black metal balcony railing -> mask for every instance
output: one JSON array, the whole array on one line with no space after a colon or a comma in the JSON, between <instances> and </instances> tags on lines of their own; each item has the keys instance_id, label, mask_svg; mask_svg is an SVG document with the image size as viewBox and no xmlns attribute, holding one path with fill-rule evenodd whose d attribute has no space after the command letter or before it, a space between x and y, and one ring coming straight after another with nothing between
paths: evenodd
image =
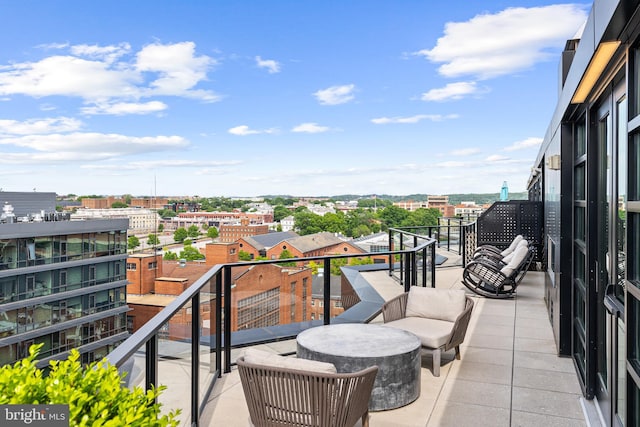
<instances>
[{"instance_id":1,"label":"black metal balcony railing","mask_svg":"<svg viewBox=\"0 0 640 427\"><path fill-rule=\"evenodd\" d=\"M109 362L127 373L128 386L143 385L148 389L155 385L166 384L172 389L159 397L165 409L182 409L181 420L183 425L199 425L200 415L217 378L232 369L231 349L245 346L291 339L307 328L323 324L351 322L367 322L379 313L383 300L371 296L372 292L362 288L362 281L356 281L345 289L345 284L354 273L353 268L342 268L342 313L332 313L334 295L331 294L331 264L352 258L373 257L386 257L389 265L379 264L407 290L412 286L435 286L435 249L437 242L431 238L400 230L392 230L389 234L389 247L398 249L385 252L226 264L216 265L107 356ZM273 264L287 265L302 263L306 265L312 261L324 267L321 312L318 317L291 322L300 307L293 293L274 300L269 290L280 285L276 283L262 283L262 275L256 280L255 286L265 290L263 301L256 297L256 289L246 290L236 286L238 268L246 273L257 266ZM243 306L253 304L254 316L262 320L264 324L245 329L231 328L238 319L238 302L244 291L248 296L243 302ZM275 302L286 300L290 303L276 305L276 315L268 310ZM187 394L190 400L179 398Z\"/></svg>"}]
</instances>

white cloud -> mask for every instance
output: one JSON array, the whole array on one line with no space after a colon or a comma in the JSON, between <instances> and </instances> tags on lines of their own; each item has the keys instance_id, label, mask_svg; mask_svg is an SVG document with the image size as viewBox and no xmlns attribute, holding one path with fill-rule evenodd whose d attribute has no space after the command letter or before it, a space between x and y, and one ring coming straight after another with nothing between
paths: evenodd
<instances>
[{"instance_id":1,"label":"white cloud","mask_svg":"<svg viewBox=\"0 0 640 427\"><path fill-rule=\"evenodd\" d=\"M216 64L215 60L204 55L200 56L195 56L195 42L182 42L169 45L155 44L145 46L137 55L136 69L143 72L159 73L160 77L150 83L151 95L167 95L193 97L209 101L217 101L219 97L206 91L192 89L200 82L206 79L207 71Z\"/></svg>"},{"instance_id":2,"label":"white cloud","mask_svg":"<svg viewBox=\"0 0 640 427\"><path fill-rule=\"evenodd\" d=\"M333 86L325 89L319 90L313 94L322 105L334 105L343 104L348 102L354 99L354 95L355 85L349 84L350 85Z\"/></svg>"},{"instance_id":3,"label":"white cloud","mask_svg":"<svg viewBox=\"0 0 640 427\"><path fill-rule=\"evenodd\" d=\"M91 169L112 170L126 169L130 170L172 168L192 168L196 167L211 168L223 167L241 164L241 161L227 161L223 162L219 161L205 161L178 159L172 159L170 160L138 161L121 164L122 163L114 164L84 165L80 168Z\"/></svg>"},{"instance_id":4,"label":"white cloud","mask_svg":"<svg viewBox=\"0 0 640 427\"><path fill-rule=\"evenodd\" d=\"M416 52L434 63L442 63L438 70L441 75L448 77L471 75L479 79L485 79L507 74L529 68L539 61L556 60L558 51L562 49L567 39L572 38L576 31L586 21L589 4L558 4L548 6L527 8L519 7L508 8L498 13L477 15L467 22L450 22L445 25L444 35L439 38L435 47Z\"/></svg>"},{"instance_id":5,"label":"white cloud","mask_svg":"<svg viewBox=\"0 0 640 427\"><path fill-rule=\"evenodd\" d=\"M509 158L505 156L495 154L495 155L488 156L486 159L487 162L501 162L509 160Z\"/></svg>"},{"instance_id":6,"label":"white cloud","mask_svg":"<svg viewBox=\"0 0 640 427\"><path fill-rule=\"evenodd\" d=\"M476 82L457 82L448 84L444 88L432 89L422 95L421 99L424 101L437 101L456 100L461 99L469 95L479 94L487 90L482 91L477 87Z\"/></svg>"},{"instance_id":7,"label":"white cloud","mask_svg":"<svg viewBox=\"0 0 640 427\"><path fill-rule=\"evenodd\" d=\"M74 118L64 117L56 118L30 119L25 121L7 120L0 120L0 135L21 135L44 134L55 132L69 132L79 130L82 126L82 122Z\"/></svg>"},{"instance_id":8,"label":"white cloud","mask_svg":"<svg viewBox=\"0 0 640 427\"><path fill-rule=\"evenodd\" d=\"M10 137L0 138L0 145L6 145L34 150L33 152L15 153L0 153L1 161L5 163L18 163L23 160L31 163L46 162L73 161L93 161L117 158L129 155L177 150L182 149L188 145L188 141L179 136L132 137L127 135L80 132L66 134L30 135L18 137Z\"/></svg>"},{"instance_id":9,"label":"white cloud","mask_svg":"<svg viewBox=\"0 0 640 427\"><path fill-rule=\"evenodd\" d=\"M263 60L260 56L256 56L255 58L257 66L260 68L264 68L268 70L268 72L272 74L280 72L280 65L277 61L273 60Z\"/></svg>"},{"instance_id":10,"label":"white cloud","mask_svg":"<svg viewBox=\"0 0 640 427\"><path fill-rule=\"evenodd\" d=\"M269 129L259 130L254 130L250 129L247 125L241 125L228 129L228 133L235 135L242 136L257 134L273 134L277 132L277 130L273 128Z\"/></svg>"},{"instance_id":11,"label":"white cloud","mask_svg":"<svg viewBox=\"0 0 640 427\"><path fill-rule=\"evenodd\" d=\"M127 43L121 43L118 45L103 46L93 45L75 45L70 47L71 53L76 56L84 56L96 59L102 59L108 63L112 63L120 57L130 52L131 46Z\"/></svg>"},{"instance_id":12,"label":"white cloud","mask_svg":"<svg viewBox=\"0 0 640 427\"><path fill-rule=\"evenodd\" d=\"M504 148L505 151L513 151L525 149L534 147L538 147L543 143L543 138L531 137L524 140L515 142L509 146Z\"/></svg>"},{"instance_id":13,"label":"white cloud","mask_svg":"<svg viewBox=\"0 0 640 427\"><path fill-rule=\"evenodd\" d=\"M371 122L375 124L408 124L417 123L423 120L430 120L434 122L439 122L448 119L455 119L459 117L457 114L444 115L427 115L423 114L421 115L417 115L406 117L383 117L371 119Z\"/></svg>"},{"instance_id":14,"label":"white cloud","mask_svg":"<svg viewBox=\"0 0 640 427\"><path fill-rule=\"evenodd\" d=\"M92 115L104 114L113 115L142 114L149 114L165 110L169 107L165 103L158 101L150 101L145 103L123 103L125 102L109 104L107 103L102 103L89 107L85 107L81 109L83 114Z\"/></svg>"},{"instance_id":15,"label":"white cloud","mask_svg":"<svg viewBox=\"0 0 640 427\"><path fill-rule=\"evenodd\" d=\"M138 100L143 97L162 96L173 96L193 98L209 102L218 101L220 96L210 91L196 88L197 85L207 79L207 73L216 63L215 59L202 55L196 55L193 41L172 44L154 44L146 46L136 53L133 62L131 57L130 46L125 43L110 46L84 45L69 46L61 45L55 47L69 49L69 54L49 56L34 62L13 63L5 66L0 66L0 96L23 95L38 98L49 96L81 97L86 103L108 103L116 105ZM140 108L131 108L131 113L140 114ZM116 114L122 114L124 109L116 110ZM159 104L150 104L154 108L158 108Z\"/></svg>"},{"instance_id":16,"label":"white cloud","mask_svg":"<svg viewBox=\"0 0 640 427\"><path fill-rule=\"evenodd\" d=\"M480 149L476 148L467 148L463 149L460 149L451 151L450 155L459 156L468 156L480 153L481 151Z\"/></svg>"},{"instance_id":17,"label":"white cloud","mask_svg":"<svg viewBox=\"0 0 640 427\"><path fill-rule=\"evenodd\" d=\"M329 131L330 129L329 127L321 126L316 123L303 123L292 128L292 132L307 133L321 133Z\"/></svg>"}]
</instances>

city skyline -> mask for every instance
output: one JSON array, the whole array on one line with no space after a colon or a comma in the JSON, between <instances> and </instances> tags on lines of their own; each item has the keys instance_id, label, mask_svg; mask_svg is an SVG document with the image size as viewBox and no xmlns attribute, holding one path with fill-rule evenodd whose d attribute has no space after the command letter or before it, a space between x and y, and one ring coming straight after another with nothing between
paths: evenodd
<instances>
[{"instance_id":1,"label":"city skyline","mask_svg":"<svg viewBox=\"0 0 640 427\"><path fill-rule=\"evenodd\" d=\"M0 30L5 47L0 56L0 187L5 191L51 191L61 194L196 194L202 196L249 197L270 194L306 195L498 193L504 180L513 192L522 191L551 117L550 100L556 98L560 55L566 41L578 35L591 5L542 1L505 1L465 3L462 9L440 1L270 2L112 2L101 4L71 1L53 3L0 1L6 22Z\"/></svg>"}]
</instances>

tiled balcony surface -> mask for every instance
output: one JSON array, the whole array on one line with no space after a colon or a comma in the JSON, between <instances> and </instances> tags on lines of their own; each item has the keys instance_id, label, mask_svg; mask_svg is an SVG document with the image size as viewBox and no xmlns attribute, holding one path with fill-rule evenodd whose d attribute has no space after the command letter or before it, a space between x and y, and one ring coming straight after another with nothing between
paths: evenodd
<instances>
[{"instance_id":1,"label":"tiled balcony surface","mask_svg":"<svg viewBox=\"0 0 640 427\"><path fill-rule=\"evenodd\" d=\"M417 401L399 409L370 413L370 425L395 427L440 426L492 426L587 426L581 403L581 394L571 358L556 357L555 344L543 297L544 282L543 273L530 271L518 288L517 298L507 300L490 300L470 294L474 299L475 305L465 342L461 348L461 360L454 360L453 351L444 354L440 377L433 377L431 370L431 356L426 354L422 357L421 394ZM249 417L237 370L218 380L203 418L203 425L247 426ZM386 300L400 292L400 287L388 277L386 272L363 273ZM437 268L436 288L466 288L460 283L461 267ZM296 350L294 341L263 346L279 353Z\"/></svg>"}]
</instances>

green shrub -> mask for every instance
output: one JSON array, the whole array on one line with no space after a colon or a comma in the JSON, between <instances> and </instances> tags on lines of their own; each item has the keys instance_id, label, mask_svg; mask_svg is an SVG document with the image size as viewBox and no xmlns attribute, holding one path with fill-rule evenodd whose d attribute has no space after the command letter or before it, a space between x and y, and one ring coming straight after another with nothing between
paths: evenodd
<instances>
[{"instance_id":1,"label":"green shrub","mask_svg":"<svg viewBox=\"0 0 640 427\"><path fill-rule=\"evenodd\" d=\"M69 426L117 427L126 426L153 426L161 427L178 425L177 416L181 410L172 411L167 415L160 415L160 403L155 403L157 398L166 387L162 386L146 392L141 387L136 387L132 390L123 386L124 374L120 374L115 366L109 364L105 359L84 366L79 362L80 354L76 349L72 350L68 359L63 361L51 361L48 373L36 367L35 360L42 344L30 346L29 357L10 365L0 367L0 404L69 404Z\"/></svg>"}]
</instances>

